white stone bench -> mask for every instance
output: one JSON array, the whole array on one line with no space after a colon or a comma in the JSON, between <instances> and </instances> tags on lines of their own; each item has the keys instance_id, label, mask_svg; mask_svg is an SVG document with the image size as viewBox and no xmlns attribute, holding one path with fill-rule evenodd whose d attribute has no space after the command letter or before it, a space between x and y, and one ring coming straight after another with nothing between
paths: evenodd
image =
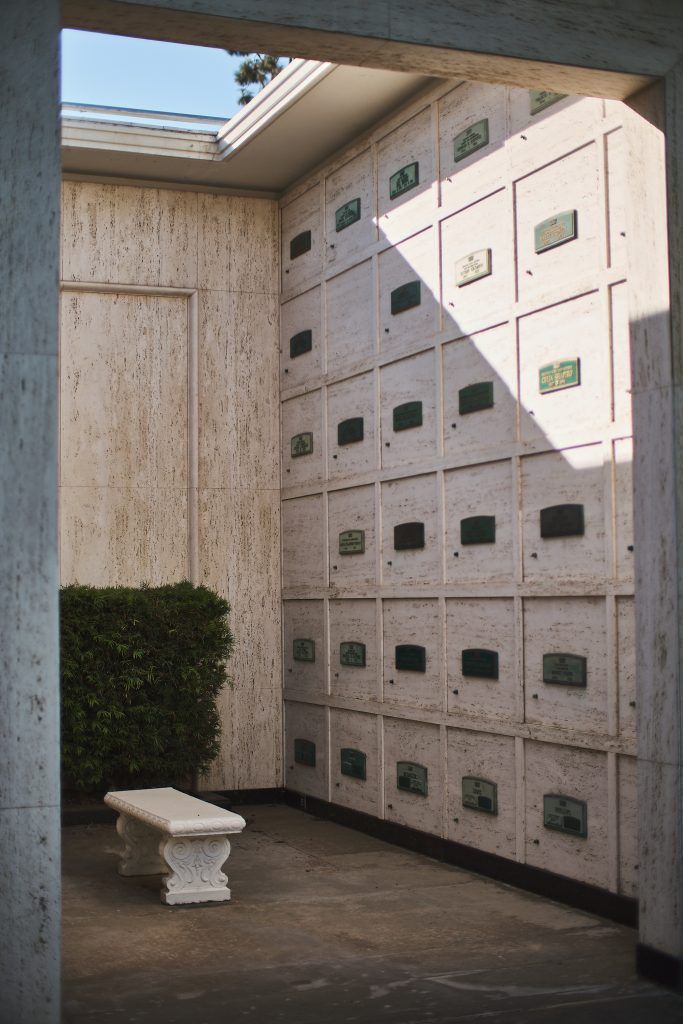
<instances>
[{"instance_id":1,"label":"white stone bench","mask_svg":"<svg viewBox=\"0 0 683 1024\"><path fill-rule=\"evenodd\" d=\"M247 824L241 816L171 788L110 792L104 798L106 804L119 812L117 831L125 845L118 868L120 874L126 876L164 873L160 899L168 905L228 901L231 897L227 876L221 870L230 853L228 835L240 833Z\"/></svg>"}]
</instances>

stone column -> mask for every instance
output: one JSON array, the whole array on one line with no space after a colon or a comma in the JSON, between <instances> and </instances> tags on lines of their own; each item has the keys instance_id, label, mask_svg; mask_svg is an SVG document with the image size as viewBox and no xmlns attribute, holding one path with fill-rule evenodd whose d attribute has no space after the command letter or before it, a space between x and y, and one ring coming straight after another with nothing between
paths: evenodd
<instances>
[{"instance_id":1,"label":"stone column","mask_svg":"<svg viewBox=\"0 0 683 1024\"><path fill-rule=\"evenodd\" d=\"M57 369L60 153L58 131L58 96L59 0L1 0L0 11L0 705L0 903L3 925L0 931L0 1021L4 1024L44 1024L59 1021L59 772L58 587L56 497Z\"/></svg>"}]
</instances>

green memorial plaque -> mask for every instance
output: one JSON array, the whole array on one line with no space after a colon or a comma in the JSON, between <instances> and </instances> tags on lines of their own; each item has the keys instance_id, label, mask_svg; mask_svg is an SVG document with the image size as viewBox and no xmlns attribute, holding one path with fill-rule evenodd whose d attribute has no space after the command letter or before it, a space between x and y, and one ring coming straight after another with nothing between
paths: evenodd
<instances>
[{"instance_id":1,"label":"green memorial plaque","mask_svg":"<svg viewBox=\"0 0 683 1024\"><path fill-rule=\"evenodd\" d=\"M306 739L296 738L294 741L294 759L296 763L310 767L316 767L316 746L314 742Z\"/></svg>"},{"instance_id":2,"label":"green memorial plaque","mask_svg":"<svg viewBox=\"0 0 683 1024\"><path fill-rule=\"evenodd\" d=\"M539 367L539 394L545 394L580 385L580 359L561 360Z\"/></svg>"},{"instance_id":3,"label":"green memorial plaque","mask_svg":"<svg viewBox=\"0 0 683 1024\"><path fill-rule=\"evenodd\" d=\"M313 453L313 436L312 432L304 432L292 437L290 443L291 453L291 457L296 458Z\"/></svg>"},{"instance_id":4,"label":"green memorial plaque","mask_svg":"<svg viewBox=\"0 0 683 1024\"><path fill-rule=\"evenodd\" d=\"M486 381L472 384L459 390L458 394L459 404L459 414L464 415L494 407L494 390L493 381Z\"/></svg>"},{"instance_id":5,"label":"green memorial plaque","mask_svg":"<svg viewBox=\"0 0 683 1024\"><path fill-rule=\"evenodd\" d=\"M395 646L395 666L397 670L411 671L425 673L426 671L426 651L424 647L419 645L414 645L404 644Z\"/></svg>"},{"instance_id":6,"label":"green memorial plaque","mask_svg":"<svg viewBox=\"0 0 683 1024\"><path fill-rule=\"evenodd\" d=\"M407 523L399 524L394 527L394 550L406 550L424 548L425 544L424 533L424 524L420 522L411 522Z\"/></svg>"},{"instance_id":7,"label":"green memorial plaque","mask_svg":"<svg viewBox=\"0 0 683 1024\"><path fill-rule=\"evenodd\" d=\"M454 140L454 160L456 163L466 158L487 145L489 141L489 121L485 118L473 124L457 135Z\"/></svg>"},{"instance_id":8,"label":"green memorial plaque","mask_svg":"<svg viewBox=\"0 0 683 1024\"><path fill-rule=\"evenodd\" d=\"M340 755L340 768L341 774L347 776L361 780L366 780L366 754L359 750L351 748L341 748Z\"/></svg>"},{"instance_id":9,"label":"green memorial plaque","mask_svg":"<svg viewBox=\"0 0 683 1024\"><path fill-rule=\"evenodd\" d=\"M312 236L310 230L305 230L290 240L290 259L292 260L299 257L309 251L312 246Z\"/></svg>"},{"instance_id":10,"label":"green memorial plaque","mask_svg":"<svg viewBox=\"0 0 683 1024\"><path fill-rule=\"evenodd\" d=\"M459 288L492 274L492 268L491 249L483 249L464 256L455 263L455 283Z\"/></svg>"},{"instance_id":11,"label":"green memorial plaque","mask_svg":"<svg viewBox=\"0 0 683 1024\"><path fill-rule=\"evenodd\" d=\"M532 116L539 113L548 107L556 103L565 98L567 94L562 94L546 90L530 90L530 113Z\"/></svg>"},{"instance_id":12,"label":"green memorial plaque","mask_svg":"<svg viewBox=\"0 0 683 1024\"><path fill-rule=\"evenodd\" d=\"M308 329L296 334L290 338L290 359L296 358L312 350L312 330Z\"/></svg>"},{"instance_id":13,"label":"green memorial plaque","mask_svg":"<svg viewBox=\"0 0 683 1024\"><path fill-rule=\"evenodd\" d=\"M353 667L366 667L366 644L359 642L340 642L340 664L344 666Z\"/></svg>"},{"instance_id":14,"label":"green memorial plaque","mask_svg":"<svg viewBox=\"0 0 683 1024\"><path fill-rule=\"evenodd\" d=\"M399 405L393 409L393 430L397 432L412 428L421 426L423 422L423 406L421 401L412 401Z\"/></svg>"},{"instance_id":15,"label":"green memorial plaque","mask_svg":"<svg viewBox=\"0 0 683 1024\"><path fill-rule=\"evenodd\" d=\"M303 662L315 662L315 640L298 638L293 640L293 660Z\"/></svg>"},{"instance_id":16,"label":"green memorial plaque","mask_svg":"<svg viewBox=\"0 0 683 1024\"><path fill-rule=\"evenodd\" d=\"M389 193L390 201L406 193L419 184L419 162L413 162L403 167L390 176L389 189Z\"/></svg>"},{"instance_id":17,"label":"green memorial plaque","mask_svg":"<svg viewBox=\"0 0 683 1024\"><path fill-rule=\"evenodd\" d=\"M495 516L482 515L463 519L460 523L460 541L462 545L469 545L489 543L495 543L496 535Z\"/></svg>"},{"instance_id":18,"label":"green memorial plaque","mask_svg":"<svg viewBox=\"0 0 683 1024\"><path fill-rule=\"evenodd\" d=\"M364 530L349 530L340 532L338 550L340 555L363 554L365 550L364 542L365 538Z\"/></svg>"},{"instance_id":19,"label":"green memorial plaque","mask_svg":"<svg viewBox=\"0 0 683 1024\"><path fill-rule=\"evenodd\" d=\"M484 812L493 815L498 815L497 784L484 779L468 776L464 776L462 780L462 805L466 808Z\"/></svg>"},{"instance_id":20,"label":"green memorial plaque","mask_svg":"<svg viewBox=\"0 0 683 1024\"><path fill-rule=\"evenodd\" d=\"M335 228L338 233L360 220L361 214L361 198L357 197L344 204L335 211Z\"/></svg>"},{"instance_id":21,"label":"green memorial plaque","mask_svg":"<svg viewBox=\"0 0 683 1024\"><path fill-rule=\"evenodd\" d=\"M587 659L583 656L564 653L545 653L543 657L543 683L582 687L587 687Z\"/></svg>"},{"instance_id":22,"label":"green memorial plaque","mask_svg":"<svg viewBox=\"0 0 683 1024\"><path fill-rule=\"evenodd\" d=\"M343 421L338 424L338 441L337 439L338 446L342 446L363 441L364 435L364 422L363 417L354 417Z\"/></svg>"},{"instance_id":23,"label":"green memorial plaque","mask_svg":"<svg viewBox=\"0 0 683 1024\"><path fill-rule=\"evenodd\" d=\"M583 536L585 531L584 518L584 506L580 504L564 504L545 508L540 511L540 534L542 538L555 538L569 536Z\"/></svg>"},{"instance_id":24,"label":"green memorial plaque","mask_svg":"<svg viewBox=\"0 0 683 1024\"><path fill-rule=\"evenodd\" d=\"M421 304L421 283L419 280L406 283L393 290L390 297L390 307L392 315L396 315Z\"/></svg>"},{"instance_id":25,"label":"green memorial plaque","mask_svg":"<svg viewBox=\"0 0 683 1024\"><path fill-rule=\"evenodd\" d=\"M461 653L461 659L462 675L497 680L499 676L499 657L497 651L482 649L464 649Z\"/></svg>"},{"instance_id":26,"label":"green memorial plaque","mask_svg":"<svg viewBox=\"0 0 683 1024\"><path fill-rule=\"evenodd\" d=\"M587 837L587 802L564 796L565 795L547 794L543 797L544 824L546 828L584 838Z\"/></svg>"},{"instance_id":27,"label":"green memorial plaque","mask_svg":"<svg viewBox=\"0 0 683 1024\"><path fill-rule=\"evenodd\" d=\"M562 212L539 223L534 229L534 247L537 255L577 238L577 214L575 210Z\"/></svg>"},{"instance_id":28,"label":"green memorial plaque","mask_svg":"<svg viewBox=\"0 0 683 1024\"><path fill-rule=\"evenodd\" d=\"M408 792L424 796L428 796L428 768L422 765L410 762L399 761L397 764L397 788L402 791Z\"/></svg>"}]
</instances>

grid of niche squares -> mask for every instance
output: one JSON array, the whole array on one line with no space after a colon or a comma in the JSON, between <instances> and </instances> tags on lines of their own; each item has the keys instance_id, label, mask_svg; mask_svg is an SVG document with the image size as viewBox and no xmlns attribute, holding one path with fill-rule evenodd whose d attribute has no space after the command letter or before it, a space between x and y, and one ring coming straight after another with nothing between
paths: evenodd
<instances>
[{"instance_id":1,"label":"grid of niche squares","mask_svg":"<svg viewBox=\"0 0 683 1024\"><path fill-rule=\"evenodd\" d=\"M610 844L607 833L610 825L607 753L599 750L577 749L550 742L524 741L460 724L444 729L432 723L388 717L344 708L330 708L290 699L285 702L285 769L288 788L455 841L607 888L616 874L610 859L618 849L618 890L633 896L636 887L637 855L634 833L636 810L636 758L620 755L616 760L618 815L618 843ZM524 772L518 771L521 756Z\"/></svg>"}]
</instances>

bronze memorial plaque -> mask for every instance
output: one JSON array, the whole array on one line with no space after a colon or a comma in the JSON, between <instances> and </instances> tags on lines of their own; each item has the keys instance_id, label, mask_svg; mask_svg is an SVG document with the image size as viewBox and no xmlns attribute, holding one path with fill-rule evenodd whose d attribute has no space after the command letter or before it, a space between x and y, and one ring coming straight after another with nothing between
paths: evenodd
<instances>
[{"instance_id":1,"label":"bronze memorial plaque","mask_svg":"<svg viewBox=\"0 0 683 1024\"><path fill-rule=\"evenodd\" d=\"M293 640L293 659L296 661L311 662L315 662L315 641L310 639L297 638Z\"/></svg>"},{"instance_id":2,"label":"bronze memorial plaque","mask_svg":"<svg viewBox=\"0 0 683 1024\"><path fill-rule=\"evenodd\" d=\"M486 381L471 384L459 390L458 394L459 404L459 414L463 415L494 407L494 388L493 381Z\"/></svg>"},{"instance_id":3,"label":"bronze memorial plaque","mask_svg":"<svg viewBox=\"0 0 683 1024\"><path fill-rule=\"evenodd\" d=\"M489 141L489 122L486 117L470 126L456 136L454 140L454 160L456 163L464 159L487 145Z\"/></svg>"},{"instance_id":4,"label":"bronze memorial plaque","mask_svg":"<svg viewBox=\"0 0 683 1024\"><path fill-rule=\"evenodd\" d=\"M480 811L494 815L498 814L497 791L497 784L484 779L465 775L462 779L462 803L463 807Z\"/></svg>"},{"instance_id":5,"label":"bronze memorial plaque","mask_svg":"<svg viewBox=\"0 0 683 1024\"><path fill-rule=\"evenodd\" d=\"M419 645L404 644L395 646L395 668L398 670L410 671L426 673L426 649Z\"/></svg>"},{"instance_id":6,"label":"bronze memorial plaque","mask_svg":"<svg viewBox=\"0 0 683 1024\"><path fill-rule=\"evenodd\" d=\"M459 288L492 274L492 268L491 249L483 249L466 255L455 263L455 283Z\"/></svg>"},{"instance_id":7,"label":"bronze memorial plaque","mask_svg":"<svg viewBox=\"0 0 683 1024\"><path fill-rule=\"evenodd\" d=\"M489 543L495 543L496 533L495 516L489 516L483 515L481 516L468 517L460 521L460 541L462 545L469 545Z\"/></svg>"},{"instance_id":8,"label":"bronze memorial plaque","mask_svg":"<svg viewBox=\"0 0 683 1024\"><path fill-rule=\"evenodd\" d=\"M312 246L312 236L310 230L305 230L290 240L290 259L292 260L299 257L309 251Z\"/></svg>"},{"instance_id":9,"label":"bronze memorial plaque","mask_svg":"<svg viewBox=\"0 0 683 1024\"><path fill-rule=\"evenodd\" d=\"M393 430L397 432L412 428L421 426L423 422L423 410L422 401L411 401L401 404L393 409Z\"/></svg>"},{"instance_id":10,"label":"bronze memorial plaque","mask_svg":"<svg viewBox=\"0 0 683 1024\"><path fill-rule=\"evenodd\" d=\"M290 359L296 358L312 350L312 329L306 329L296 334L290 338Z\"/></svg>"},{"instance_id":11,"label":"bronze memorial plaque","mask_svg":"<svg viewBox=\"0 0 683 1024\"><path fill-rule=\"evenodd\" d=\"M540 254L577 238L577 210L568 210L553 216L537 224L534 229L534 246L536 254Z\"/></svg>"},{"instance_id":12,"label":"bronze memorial plaque","mask_svg":"<svg viewBox=\"0 0 683 1024\"><path fill-rule=\"evenodd\" d=\"M359 750L352 748L341 748L340 755L340 768L341 774L361 780L366 780L366 754Z\"/></svg>"},{"instance_id":13,"label":"bronze memorial plaque","mask_svg":"<svg viewBox=\"0 0 683 1024\"><path fill-rule=\"evenodd\" d=\"M294 759L295 763L311 767L316 767L316 744L310 740L299 738L294 739Z\"/></svg>"},{"instance_id":14,"label":"bronze memorial plaque","mask_svg":"<svg viewBox=\"0 0 683 1024\"><path fill-rule=\"evenodd\" d=\"M553 538L569 536L583 536L585 531L584 516L584 506L580 504L564 504L545 508L540 511L540 534L542 538Z\"/></svg>"},{"instance_id":15,"label":"bronze memorial plaque","mask_svg":"<svg viewBox=\"0 0 683 1024\"><path fill-rule=\"evenodd\" d=\"M290 443L291 453L291 457L295 458L313 453L313 436L312 432L305 432L293 436Z\"/></svg>"},{"instance_id":16,"label":"bronze memorial plaque","mask_svg":"<svg viewBox=\"0 0 683 1024\"><path fill-rule=\"evenodd\" d=\"M364 543L365 537L364 530L349 530L340 532L338 540L339 541L338 550L340 555L363 554L365 550Z\"/></svg>"},{"instance_id":17,"label":"bronze memorial plaque","mask_svg":"<svg viewBox=\"0 0 683 1024\"><path fill-rule=\"evenodd\" d=\"M545 394L578 386L580 385L580 360L578 357L574 359L562 360L547 364L539 368L539 394Z\"/></svg>"},{"instance_id":18,"label":"bronze memorial plaque","mask_svg":"<svg viewBox=\"0 0 683 1024\"><path fill-rule=\"evenodd\" d=\"M413 162L401 168L396 172L390 176L389 191L390 200L397 198L415 187L419 184L419 162Z\"/></svg>"},{"instance_id":19,"label":"bronze memorial plaque","mask_svg":"<svg viewBox=\"0 0 683 1024\"><path fill-rule=\"evenodd\" d=\"M396 315L421 304L421 282L417 280L405 284L398 287L391 292L390 299L391 306L390 307L392 315Z\"/></svg>"},{"instance_id":20,"label":"bronze memorial plaque","mask_svg":"<svg viewBox=\"0 0 683 1024\"><path fill-rule=\"evenodd\" d=\"M338 438L337 440L338 446L342 446L363 441L364 435L364 422L363 417L353 417L340 422L337 429Z\"/></svg>"},{"instance_id":21,"label":"bronze memorial plaque","mask_svg":"<svg viewBox=\"0 0 683 1024\"><path fill-rule=\"evenodd\" d=\"M545 653L543 657L543 683L582 687L587 687L587 657L564 653Z\"/></svg>"},{"instance_id":22,"label":"bronze memorial plaque","mask_svg":"<svg viewBox=\"0 0 683 1024\"><path fill-rule=\"evenodd\" d=\"M397 764L397 788L402 791L413 793L418 795L427 796L428 792L428 768L417 763L399 761Z\"/></svg>"},{"instance_id":23,"label":"bronze memorial plaque","mask_svg":"<svg viewBox=\"0 0 683 1024\"><path fill-rule=\"evenodd\" d=\"M554 830L583 838L587 837L587 803L567 796L554 794L545 794L543 798L544 820L544 827Z\"/></svg>"},{"instance_id":24,"label":"bronze memorial plaque","mask_svg":"<svg viewBox=\"0 0 683 1024\"><path fill-rule=\"evenodd\" d=\"M461 653L461 669L463 675L497 680L499 676L499 657L497 651L482 649L464 649Z\"/></svg>"},{"instance_id":25,"label":"bronze memorial plaque","mask_svg":"<svg viewBox=\"0 0 683 1024\"><path fill-rule=\"evenodd\" d=\"M424 523L420 522L409 522L394 526L394 550L406 550L424 548L425 544L424 531Z\"/></svg>"},{"instance_id":26,"label":"bronze memorial plaque","mask_svg":"<svg viewBox=\"0 0 683 1024\"><path fill-rule=\"evenodd\" d=\"M550 106L565 98L567 94L562 94L546 90L530 90L530 114L534 116Z\"/></svg>"},{"instance_id":27,"label":"bronze memorial plaque","mask_svg":"<svg viewBox=\"0 0 683 1024\"><path fill-rule=\"evenodd\" d=\"M346 642L340 642L340 655L339 660L341 665L351 667L366 667L366 644L359 642L344 641Z\"/></svg>"},{"instance_id":28,"label":"bronze memorial plaque","mask_svg":"<svg viewBox=\"0 0 683 1024\"><path fill-rule=\"evenodd\" d=\"M357 197L344 204L335 211L335 230L338 233L360 220L361 214L361 198Z\"/></svg>"}]
</instances>

